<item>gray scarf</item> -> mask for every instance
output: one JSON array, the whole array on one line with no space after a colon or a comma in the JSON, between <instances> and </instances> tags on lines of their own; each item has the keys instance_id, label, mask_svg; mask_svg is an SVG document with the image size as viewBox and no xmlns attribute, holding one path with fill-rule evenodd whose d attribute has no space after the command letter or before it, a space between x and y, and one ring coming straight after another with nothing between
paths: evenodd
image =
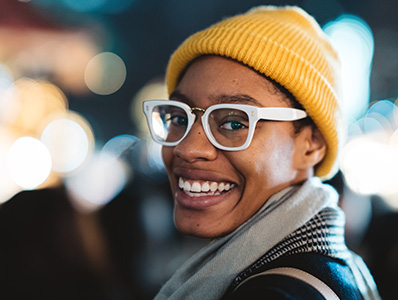
<instances>
[{"instance_id":1,"label":"gray scarf","mask_svg":"<svg viewBox=\"0 0 398 300\"><path fill-rule=\"evenodd\" d=\"M255 215L233 232L226 236L214 240L208 245L199 251L181 266L163 287L154 299L159 300L167 299L202 300L216 300L221 298L232 281L236 276L284 238L311 219L316 214L325 207L337 207L338 195L332 187L323 184L317 177L307 180L301 187L290 187L274 195L267 200L264 205ZM259 236L267 236L267 239L260 239Z\"/></svg>"}]
</instances>

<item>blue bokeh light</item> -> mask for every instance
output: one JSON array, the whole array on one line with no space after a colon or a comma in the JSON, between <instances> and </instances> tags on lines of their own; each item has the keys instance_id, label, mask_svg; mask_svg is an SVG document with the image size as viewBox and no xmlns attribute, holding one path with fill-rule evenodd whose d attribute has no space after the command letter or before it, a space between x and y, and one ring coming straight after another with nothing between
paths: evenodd
<instances>
[{"instance_id":1,"label":"blue bokeh light","mask_svg":"<svg viewBox=\"0 0 398 300\"><path fill-rule=\"evenodd\" d=\"M342 108L349 122L355 121L365 113L368 107L370 94L370 84L369 80L374 49L374 41L372 31L366 22L357 16L348 14L344 14L335 20L326 24L323 28L326 33L330 38L332 43L341 59L342 65Z\"/></svg>"}]
</instances>

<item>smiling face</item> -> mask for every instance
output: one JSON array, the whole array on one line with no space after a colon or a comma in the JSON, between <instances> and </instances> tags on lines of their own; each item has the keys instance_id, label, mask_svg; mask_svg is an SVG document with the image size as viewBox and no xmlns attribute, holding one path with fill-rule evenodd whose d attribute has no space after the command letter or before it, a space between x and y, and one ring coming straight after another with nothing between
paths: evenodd
<instances>
[{"instance_id":1,"label":"smiling face","mask_svg":"<svg viewBox=\"0 0 398 300\"><path fill-rule=\"evenodd\" d=\"M308 139L311 135L304 129L302 133L294 134L292 122L260 121L257 125L252 142L247 149L239 151L223 151L216 148L211 144L204 133L200 118L202 112L195 112L197 118L191 130L184 140L174 147L164 146L162 150L163 159L167 169L175 203L174 214L175 223L178 230L189 235L212 238L224 235L232 231L249 219L266 201L270 196L284 188L302 181L312 174L312 169L307 166L304 161ZM269 80L244 65L225 58L214 56L206 56L198 59L190 65L170 98L174 100L185 102L192 107L206 108L217 103L238 103L266 107L289 107L286 96L278 91Z\"/></svg>"}]
</instances>

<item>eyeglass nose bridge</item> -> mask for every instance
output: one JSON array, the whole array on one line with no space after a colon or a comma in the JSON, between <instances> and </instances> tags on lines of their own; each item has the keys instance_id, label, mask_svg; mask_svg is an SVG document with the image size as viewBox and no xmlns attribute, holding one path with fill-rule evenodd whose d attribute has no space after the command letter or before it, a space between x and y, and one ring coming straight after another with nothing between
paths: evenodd
<instances>
[{"instance_id":1,"label":"eyeglass nose bridge","mask_svg":"<svg viewBox=\"0 0 398 300\"><path fill-rule=\"evenodd\" d=\"M195 112L193 111L197 111L202 112L204 113L206 110L202 108L196 107L192 107L194 108L191 108L190 112L193 113Z\"/></svg>"},{"instance_id":2,"label":"eyeglass nose bridge","mask_svg":"<svg viewBox=\"0 0 398 300\"><path fill-rule=\"evenodd\" d=\"M188 125L187 130L184 136L180 141L181 141L188 135L191 130L194 123L197 119L199 119L197 115L194 113L195 111L202 112L203 114L201 118L202 125L201 125L204 131L206 136L213 145L215 145L214 144L211 137L208 135L211 135L212 134L208 132L207 126L202 123L205 122L205 115L206 109L205 109L198 107L192 107L191 109L190 107L190 112L194 117L191 121L189 127Z\"/></svg>"}]
</instances>

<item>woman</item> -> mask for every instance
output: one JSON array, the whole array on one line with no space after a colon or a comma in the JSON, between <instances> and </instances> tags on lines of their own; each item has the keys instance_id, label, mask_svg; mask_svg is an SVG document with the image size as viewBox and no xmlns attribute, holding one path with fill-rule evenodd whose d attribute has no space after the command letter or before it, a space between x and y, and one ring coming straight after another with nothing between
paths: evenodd
<instances>
[{"instance_id":1,"label":"woman","mask_svg":"<svg viewBox=\"0 0 398 300\"><path fill-rule=\"evenodd\" d=\"M377 299L378 295L371 276L362 261L347 249L344 242L344 213L337 207L338 195L332 187L322 184L321 179L330 178L336 171L336 162L342 135L338 85L340 77L338 57L315 20L298 7L259 6L241 15L226 19L188 38L174 53L170 59L166 75L171 100L145 101L144 108L153 139L163 145L162 152L175 202L174 218L177 229L187 235L214 239L211 243L188 260L162 288L155 299L325 299L363 299Z\"/></svg>"}]
</instances>

